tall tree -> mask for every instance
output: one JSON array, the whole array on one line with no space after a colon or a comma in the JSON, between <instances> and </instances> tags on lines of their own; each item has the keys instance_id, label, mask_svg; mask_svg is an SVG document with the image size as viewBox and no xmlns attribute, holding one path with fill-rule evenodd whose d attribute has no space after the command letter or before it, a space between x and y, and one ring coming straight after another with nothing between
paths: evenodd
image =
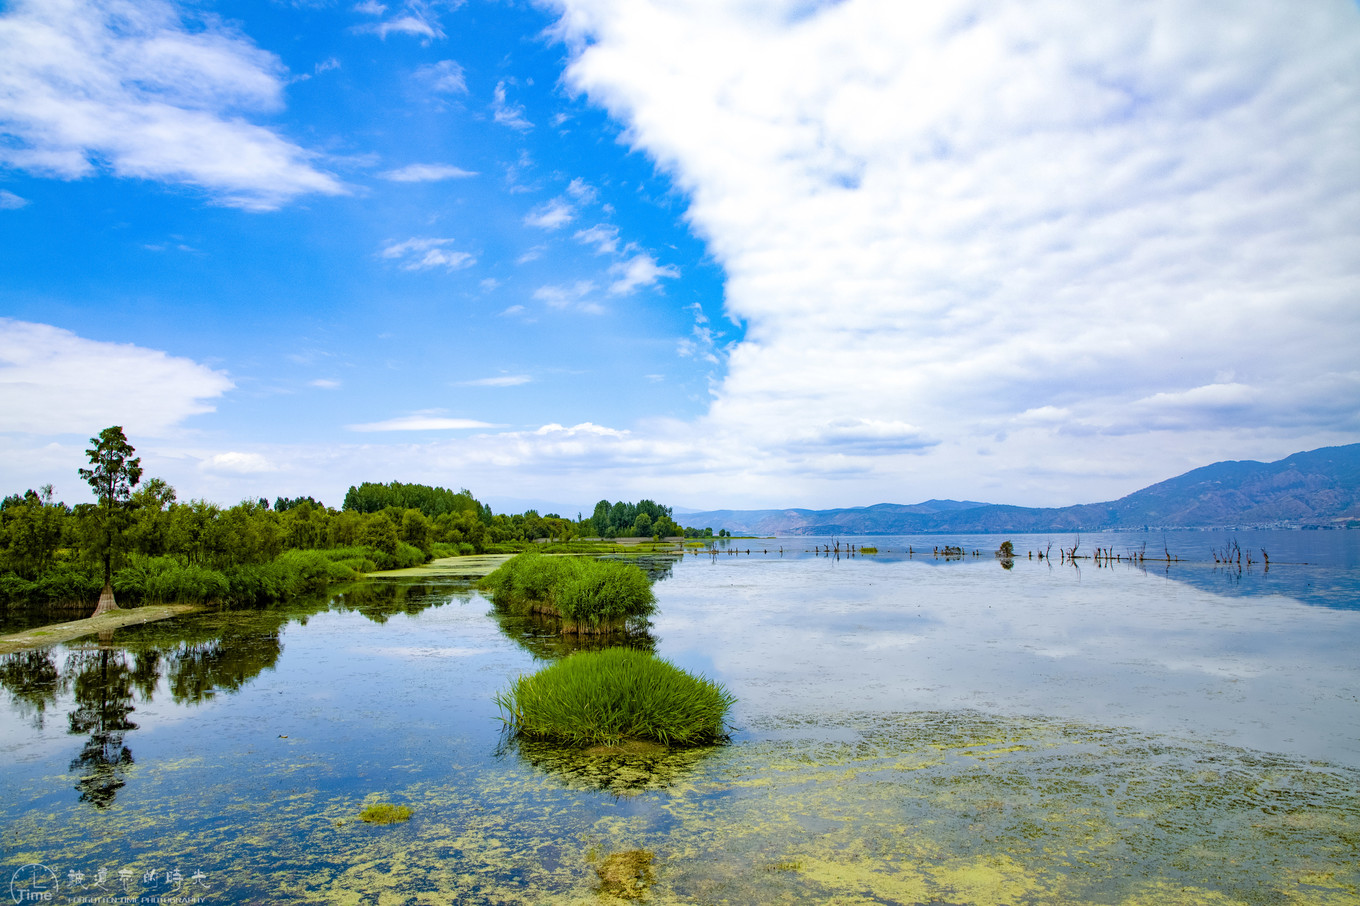
<instances>
[{"instance_id":1,"label":"tall tree","mask_svg":"<svg viewBox=\"0 0 1360 906\"><path fill-rule=\"evenodd\" d=\"M133 487L139 483L142 472L140 458L132 458L135 449L128 443L121 426L110 426L89 441L95 445L86 451L92 468L79 470L80 475L92 488L98 501L103 534L104 585L93 617L117 608L112 588L112 564L115 544L120 538Z\"/></svg>"}]
</instances>

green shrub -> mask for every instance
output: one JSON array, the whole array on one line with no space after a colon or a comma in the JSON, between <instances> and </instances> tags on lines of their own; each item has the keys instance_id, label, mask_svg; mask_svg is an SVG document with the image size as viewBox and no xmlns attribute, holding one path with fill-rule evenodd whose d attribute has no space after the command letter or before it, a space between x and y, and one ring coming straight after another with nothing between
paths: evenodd
<instances>
[{"instance_id":1,"label":"green shrub","mask_svg":"<svg viewBox=\"0 0 1360 906\"><path fill-rule=\"evenodd\" d=\"M518 677L509 690L495 697L503 719L515 732L531 738L544 738L574 745L617 745L627 740L648 740L676 746L706 745L725 739L725 717L735 698L721 685L685 672L655 655L626 648L613 648L596 652L578 652L531 675Z\"/></svg>"}]
</instances>

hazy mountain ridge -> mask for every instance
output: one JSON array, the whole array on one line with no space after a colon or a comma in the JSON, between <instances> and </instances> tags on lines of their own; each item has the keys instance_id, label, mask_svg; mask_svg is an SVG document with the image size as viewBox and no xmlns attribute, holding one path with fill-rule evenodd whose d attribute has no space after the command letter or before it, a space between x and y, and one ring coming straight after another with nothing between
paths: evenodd
<instances>
[{"instance_id":1,"label":"hazy mountain ridge","mask_svg":"<svg viewBox=\"0 0 1360 906\"><path fill-rule=\"evenodd\" d=\"M910 505L884 503L865 507L818 510L801 509L725 510L685 513L683 524L749 534L820 535L851 534L1034 532L1087 530L1269 526L1287 527L1360 525L1360 443L1296 453L1277 462L1225 461L1205 466L1148 487L1114 501L1057 508L1031 508L966 501L932 500Z\"/></svg>"}]
</instances>

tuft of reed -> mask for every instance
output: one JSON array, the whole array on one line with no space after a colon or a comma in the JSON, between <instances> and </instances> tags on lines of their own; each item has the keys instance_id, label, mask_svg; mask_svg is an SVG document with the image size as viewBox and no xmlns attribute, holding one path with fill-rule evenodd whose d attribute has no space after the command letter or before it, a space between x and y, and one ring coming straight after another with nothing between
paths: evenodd
<instances>
[{"instance_id":1,"label":"tuft of reed","mask_svg":"<svg viewBox=\"0 0 1360 906\"><path fill-rule=\"evenodd\" d=\"M720 684L692 675L651 654L624 647L592 652L577 652L531 675L523 675L495 699L505 723L516 732L530 738L548 739L576 746L616 746L630 740L649 740L672 746L708 745L725 739L725 717L735 698Z\"/></svg>"},{"instance_id":2,"label":"tuft of reed","mask_svg":"<svg viewBox=\"0 0 1360 906\"><path fill-rule=\"evenodd\" d=\"M625 631L630 625L649 616L655 610L655 597L646 574L635 564L618 561L525 552L512 558L482 580L479 587L491 595L497 608L516 615L540 615L560 619L560 631L565 634L600 634Z\"/></svg>"}]
</instances>

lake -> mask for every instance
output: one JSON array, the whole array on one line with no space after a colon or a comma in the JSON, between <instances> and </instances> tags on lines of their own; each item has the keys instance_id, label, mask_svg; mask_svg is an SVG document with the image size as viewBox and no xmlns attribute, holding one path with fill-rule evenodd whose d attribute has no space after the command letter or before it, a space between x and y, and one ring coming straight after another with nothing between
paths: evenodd
<instances>
[{"instance_id":1,"label":"lake","mask_svg":"<svg viewBox=\"0 0 1360 906\"><path fill-rule=\"evenodd\" d=\"M19 901L110 902L462 904L577 903L880 903L1341 904L1360 900L1360 531L1082 535L1078 555L1103 548L1125 560L1059 562L1074 536L1013 536L1017 555L1009 565L992 556L1002 536L739 539L708 553L653 564L659 608L648 637L633 642L722 683L738 697L729 744L695 751L595 757L507 738L491 698L511 681L572 647L532 625L497 616L468 583L377 580L277 610L194 615L0 660L0 890ZM633 882L604 889L600 873L615 854L641 850L652 860ZM410 821L384 826L359 821L361 808L381 800L411 807ZM1211 558L1234 542L1256 562L1225 567ZM847 555L846 545L876 545L879 553ZM964 557L934 556L945 545L963 548Z\"/></svg>"}]
</instances>

